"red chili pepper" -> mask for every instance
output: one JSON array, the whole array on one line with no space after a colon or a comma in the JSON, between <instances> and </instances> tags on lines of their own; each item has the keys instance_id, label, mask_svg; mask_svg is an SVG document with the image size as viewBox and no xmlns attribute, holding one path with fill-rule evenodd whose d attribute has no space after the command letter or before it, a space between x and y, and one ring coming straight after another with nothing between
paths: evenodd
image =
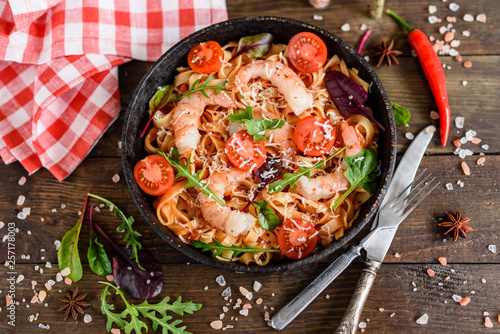
<instances>
[{"instance_id":1,"label":"red chili pepper","mask_svg":"<svg viewBox=\"0 0 500 334\"><path fill-rule=\"evenodd\" d=\"M439 110L440 120L440 133L442 146L445 147L448 140L450 125L450 110L446 87L446 80L442 66L438 57L427 37L421 30L415 29L408 25L407 23L391 10L387 10L386 13L394 18L409 32L408 39L411 46L415 51L429 83L437 105Z\"/></svg>"}]
</instances>

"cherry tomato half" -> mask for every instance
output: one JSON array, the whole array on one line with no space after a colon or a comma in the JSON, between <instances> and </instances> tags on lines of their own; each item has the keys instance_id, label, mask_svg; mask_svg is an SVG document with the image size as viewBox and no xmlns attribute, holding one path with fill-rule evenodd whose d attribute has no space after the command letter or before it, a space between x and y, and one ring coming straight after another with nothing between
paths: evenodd
<instances>
[{"instance_id":1,"label":"cherry tomato half","mask_svg":"<svg viewBox=\"0 0 500 334\"><path fill-rule=\"evenodd\" d=\"M294 139L298 148L304 153L311 156L320 156L328 153L333 146L335 142L336 133L335 128L331 122L325 118L321 118L316 116L307 116L299 121L294 131Z\"/></svg>"},{"instance_id":2,"label":"cherry tomato half","mask_svg":"<svg viewBox=\"0 0 500 334\"><path fill-rule=\"evenodd\" d=\"M226 154L233 165L242 170L255 170L262 166L266 160L266 151L264 141L257 142L253 140L253 136L249 135L246 130L241 130L236 133L230 138L226 144L225 150Z\"/></svg>"},{"instance_id":3,"label":"cherry tomato half","mask_svg":"<svg viewBox=\"0 0 500 334\"><path fill-rule=\"evenodd\" d=\"M213 41L208 41L199 44L193 47L190 51L188 55L188 64L195 72L200 73L211 73L219 70L222 65L221 59L223 55L223 52L221 47L217 42Z\"/></svg>"},{"instance_id":4,"label":"cherry tomato half","mask_svg":"<svg viewBox=\"0 0 500 334\"><path fill-rule=\"evenodd\" d=\"M327 56L327 48L324 42L315 34L308 32L301 32L292 37L288 45L288 56L293 66L299 71L303 73L311 73L317 71L325 63Z\"/></svg>"},{"instance_id":5,"label":"cherry tomato half","mask_svg":"<svg viewBox=\"0 0 500 334\"><path fill-rule=\"evenodd\" d=\"M172 167L168 161L163 157L159 155L151 155L137 163L134 169L134 178L141 189L149 195L158 196L167 192L173 184L174 180L174 172Z\"/></svg>"},{"instance_id":6,"label":"cherry tomato half","mask_svg":"<svg viewBox=\"0 0 500 334\"><path fill-rule=\"evenodd\" d=\"M300 259L305 257L311 253L315 249L317 242L317 232L313 225L298 218L293 218L284 222L279 231L278 240L279 247L285 256L292 259Z\"/></svg>"}]
</instances>

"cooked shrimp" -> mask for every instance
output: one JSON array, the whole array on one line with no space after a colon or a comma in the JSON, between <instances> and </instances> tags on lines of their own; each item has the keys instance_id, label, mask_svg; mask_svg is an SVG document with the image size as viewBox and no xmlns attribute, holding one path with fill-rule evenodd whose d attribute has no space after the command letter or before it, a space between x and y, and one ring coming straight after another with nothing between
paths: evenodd
<instances>
[{"instance_id":1,"label":"cooked shrimp","mask_svg":"<svg viewBox=\"0 0 500 334\"><path fill-rule=\"evenodd\" d=\"M223 207L210 197L204 194L200 194L201 212L204 218L214 227L232 236L246 235L255 225L257 221L255 217L247 213L232 210L227 206ZM249 171L244 171L236 168L232 168L226 171L218 171L210 175L207 183L216 195L221 199L231 190L235 183L243 180L249 175Z\"/></svg>"},{"instance_id":2,"label":"cooked shrimp","mask_svg":"<svg viewBox=\"0 0 500 334\"><path fill-rule=\"evenodd\" d=\"M344 122L342 122L340 126L340 132L344 145L348 145L345 151L345 156L354 156L358 154L365 146L365 141L363 136L353 127Z\"/></svg>"},{"instance_id":3,"label":"cooked shrimp","mask_svg":"<svg viewBox=\"0 0 500 334\"><path fill-rule=\"evenodd\" d=\"M200 125L200 118L204 110L207 105L218 105L226 108L233 107L234 103L230 97L225 92L215 95L215 91L211 90L206 90L206 92L209 97L205 97L201 92L196 92L187 97L182 98L172 111L172 121L174 133L175 144L181 154L187 149L189 148L193 150L198 146L201 136L197 127Z\"/></svg>"},{"instance_id":4,"label":"cooked shrimp","mask_svg":"<svg viewBox=\"0 0 500 334\"><path fill-rule=\"evenodd\" d=\"M323 199L329 199L339 191L347 189L349 186L349 181L345 177L342 170L329 174L313 178L308 178L304 176L300 177L295 186L299 194L307 199L317 201Z\"/></svg>"},{"instance_id":5,"label":"cooked shrimp","mask_svg":"<svg viewBox=\"0 0 500 334\"><path fill-rule=\"evenodd\" d=\"M306 87L304 83L293 70L277 61L265 60L258 60L241 68L235 79L235 89L239 90L252 79L259 77L272 83L284 97L290 107L297 116L312 107L313 97Z\"/></svg>"}]
</instances>

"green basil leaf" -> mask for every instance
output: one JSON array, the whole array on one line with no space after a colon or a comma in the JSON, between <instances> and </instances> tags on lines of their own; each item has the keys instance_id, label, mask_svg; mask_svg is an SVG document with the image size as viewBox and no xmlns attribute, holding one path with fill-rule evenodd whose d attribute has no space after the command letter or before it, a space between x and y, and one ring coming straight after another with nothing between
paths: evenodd
<instances>
[{"instance_id":1,"label":"green basil leaf","mask_svg":"<svg viewBox=\"0 0 500 334\"><path fill-rule=\"evenodd\" d=\"M112 274L112 266L108 257L104 249L104 246L99 242L97 237L91 231L90 236L90 243L89 248L87 254L89 265L93 272L100 276L104 276Z\"/></svg>"},{"instance_id":2,"label":"green basil leaf","mask_svg":"<svg viewBox=\"0 0 500 334\"><path fill-rule=\"evenodd\" d=\"M253 110L250 106L246 106L244 110L238 110L236 113L228 115L228 120L232 121L233 122L243 123L248 120L253 120Z\"/></svg>"},{"instance_id":3,"label":"green basil leaf","mask_svg":"<svg viewBox=\"0 0 500 334\"><path fill-rule=\"evenodd\" d=\"M280 223L279 217L275 214L273 210L264 199L260 201L254 202L252 203L256 209L258 217L258 221L261 227L267 230L273 231Z\"/></svg>"},{"instance_id":4,"label":"green basil leaf","mask_svg":"<svg viewBox=\"0 0 500 334\"><path fill-rule=\"evenodd\" d=\"M83 271L78 249L78 243L84 214L82 214L74 227L67 232L62 239L60 247L58 251L58 260L60 271L66 268L70 268L70 273L64 277L70 278L74 282L79 281L82 277Z\"/></svg>"},{"instance_id":5,"label":"green basil leaf","mask_svg":"<svg viewBox=\"0 0 500 334\"><path fill-rule=\"evenodd\" d=\"M408 123L411 117L409 110L402 106L391 102L391 104L395 118L395 121L397 125L401 125L408 126Z\"/></svg>"}]
</instances>

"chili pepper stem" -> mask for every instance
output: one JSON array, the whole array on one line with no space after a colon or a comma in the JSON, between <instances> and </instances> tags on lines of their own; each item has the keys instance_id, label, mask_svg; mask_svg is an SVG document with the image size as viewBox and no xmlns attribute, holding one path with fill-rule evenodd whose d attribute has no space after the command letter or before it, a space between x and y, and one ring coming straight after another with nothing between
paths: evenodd
<instances>
[{"instance_id":1,"label":"chili pepper stem","mask_svg":"<svg viewBox=\"0 0 500 334\"><path fill-rule=\"evenodd\" d=\"M394 12L392 10L388 9L386 12L387 14L391 16L406 29L408 33L411 33L414 29L406 22Z\"/></svg>"}]
</instances>

